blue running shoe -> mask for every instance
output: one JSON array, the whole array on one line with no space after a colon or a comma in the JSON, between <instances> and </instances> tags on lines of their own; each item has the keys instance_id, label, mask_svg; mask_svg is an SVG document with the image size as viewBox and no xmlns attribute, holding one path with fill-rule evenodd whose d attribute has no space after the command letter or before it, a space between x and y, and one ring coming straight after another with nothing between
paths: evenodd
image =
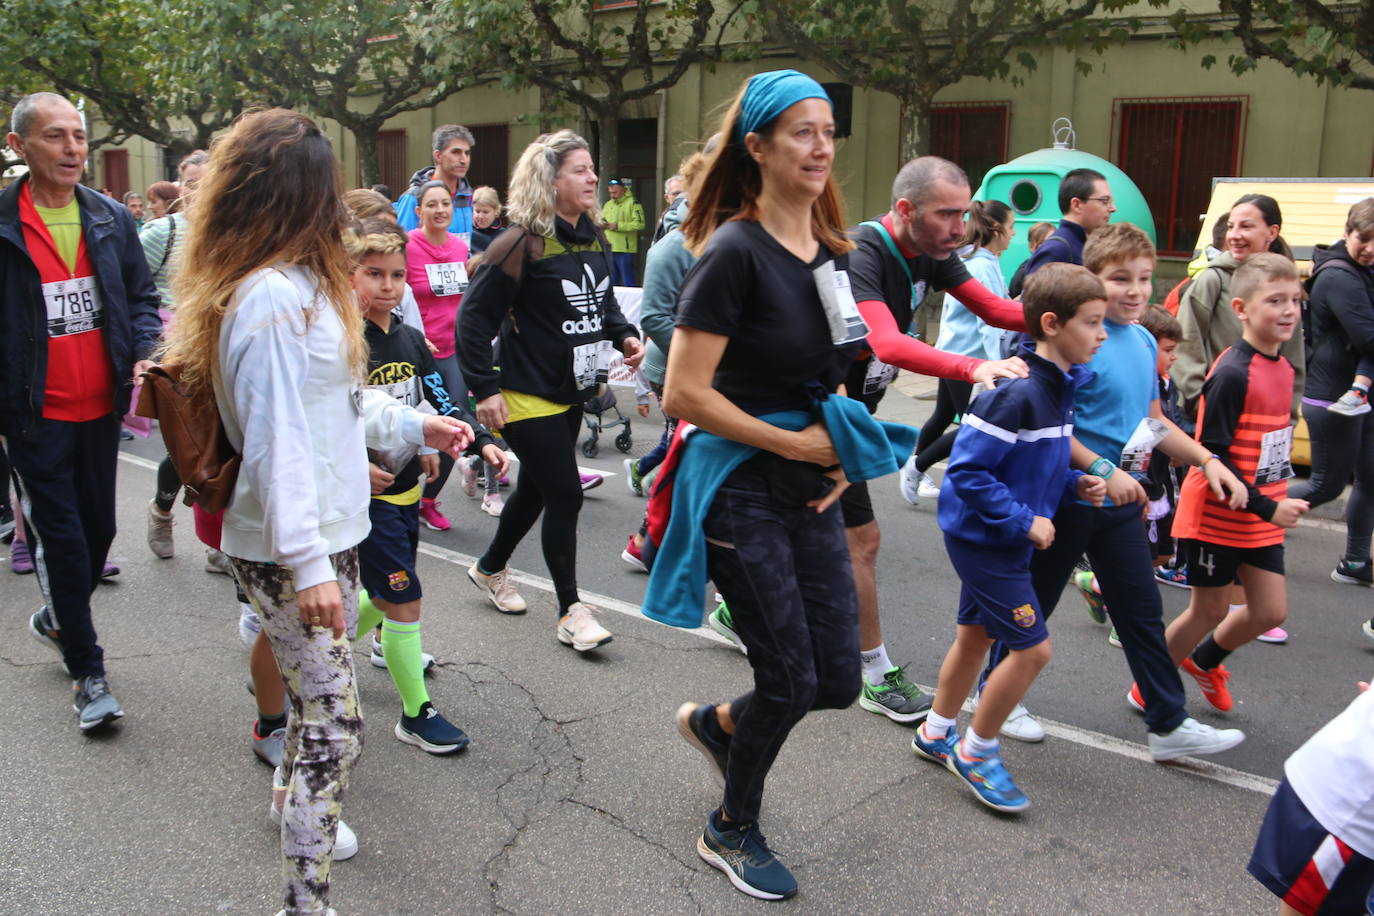
<instances>
[{"instance_id":1,"label":"blue running shoe","mask_svg":"<svg viewBox=\"0 0 1374 916\"><path fill-rule=\"evenodd\" d=\"M737 889L750 896L765 900L779 900L795 896L798 884L790 871L776 858L756 824L741 824L732 829L717 830L709 818L697 845L698 854L704 861L723 872Z\"/></svg>"},{"instance_id":2,"label":"blue running shoe","mask_svg":"<svg viewBox=\"0 0 1374 916\"><path fill-rule=\"evenodd\" d=\"M1030 808L1030 801L1013 782L1001 759L1000 754L994 753L986 757L965 761L955 744L946 759L946 766L968 785L983 804L995 810L1006 813L1018 813Z\"/></svg>"},{"instance_id":3,"label":"blue running shoe","mask_svg":"<svg viewBox=\"0 0 1374 916\"><path fill-rule=\"evenodd\" d=\"M943 738L931 739L926 736L924 723L916 728L912 743L912 749L918 756L941 765L947 765L947 760L954 751L957 745L957 733L952 727Z\"/></svg>"},{"instance_id":4,"label":"blue running shoe","mask_svg":"<svg viewBox=\"0 0 1374 916\"><path fill-rule=\"evenodd\" d=\"M411 717L403 714L394 731L395 736L404 743L413 745L433 755L446 755L461 752L469 745L469 739L463 730L447 721L433 706L431 702L427 701L422 704L417 716Z\"/></svg>"}]
</instances>

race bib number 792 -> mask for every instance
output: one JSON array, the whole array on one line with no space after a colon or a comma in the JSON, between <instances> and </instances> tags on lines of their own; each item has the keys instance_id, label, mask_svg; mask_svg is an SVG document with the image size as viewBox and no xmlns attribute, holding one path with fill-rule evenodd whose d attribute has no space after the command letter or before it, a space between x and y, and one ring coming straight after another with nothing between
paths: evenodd
<instances>
[{"instance_id":1,"label":"race bib number 792","mask_svg":"<svg viewBox=\"0 0 1374 916\"><path fill-rule=\"evenodd\" d=\"M42 293L46 304L48 333L50 338L54 338L83 333L101 328L105 325L103 302L94 276L56 281L42 284Z\"/></svg>"}]
</instances>

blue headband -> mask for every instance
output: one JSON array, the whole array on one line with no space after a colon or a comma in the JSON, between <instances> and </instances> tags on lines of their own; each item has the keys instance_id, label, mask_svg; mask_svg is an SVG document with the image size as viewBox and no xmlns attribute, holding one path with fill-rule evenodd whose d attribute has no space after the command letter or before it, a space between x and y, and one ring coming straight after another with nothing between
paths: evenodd
<instances>
[{"instance_id":1,"label":"blue headband","mask_svg":"<svg viewBox=\"0 0 1374 916\"><path fill-rule=\"evenodd\" d=\"M811 77L792 69L758 73L749 80L742 100L740 113L737 123L736 140L742 145L747 132L756 132L774 120L789 107L803 100L813 98L823 99L831 104L833 111L833 103L821 85Z\"/></svg>"}]
</instances>

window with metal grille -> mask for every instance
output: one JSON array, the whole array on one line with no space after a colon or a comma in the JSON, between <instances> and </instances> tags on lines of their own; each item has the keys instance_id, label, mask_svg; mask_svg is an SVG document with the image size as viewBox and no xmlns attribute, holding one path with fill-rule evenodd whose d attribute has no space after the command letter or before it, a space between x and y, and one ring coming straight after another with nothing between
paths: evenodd
<instances>
[{"instance_id":1,"label":"window with metal grille","mask_svg":"<svg viewBox=\"0 0 1374 916\"><path fill-rule=\"evenodd\" d=\"M387 186L393 200L400 196L409 186L409 177L411 173L406 158L406 134L404 130L387 130L378 132L376 138L378 165L377 181ZM358 180L361 182L361 162Z\"/></svg>"},{"instance_id":2,"label":"window with metal grille","mask_svg":"<svg viewBox=\"0 0 1374 916\"><path fill-rule=\"evenodd\" d=\"M124 196L130 189L129 166L129 154L127 150L102 150L102 172L103 178L102 185L110 191L112 197L116 200L122 201Z\"/></svg>"},{"instance_id":3,"label":"window with metal grille","mask_svg":"<svg viewBox=\"0 0 1374 916\"><path fill-rule=\"evenodd\" d=\"M1249 96L1148 99L1117 99L1113 117L1118 126L1116 162L1140 189L1152 211L1160 254L1189 256L1198 237L1201 218L1209 202L1213 178L1238 175L1242 166L1244 129Z\"/></svg>"},{"instance_id":4,"label":"window with metal grille","mask_svg":"<svg viewBox=\"0 0 1374 916\"><path fill-rule=\"evenodd\" d=\"M978 189L987 170L1006 161L1010 103L1003 101L973 103L938 103L933 107L931 130L931 153L954 162L961 166L968 175L971 188Z\"/></svg>"}]
</instances>

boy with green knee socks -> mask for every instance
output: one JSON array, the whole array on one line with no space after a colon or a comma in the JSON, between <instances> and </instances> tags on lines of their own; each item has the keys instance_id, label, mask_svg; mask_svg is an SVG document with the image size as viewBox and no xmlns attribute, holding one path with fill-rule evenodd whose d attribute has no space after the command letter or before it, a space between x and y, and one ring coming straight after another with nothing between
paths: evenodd
<instances>
[{"instance_id":1,"label":"boy with green knee socks","mask_svg":"<svg viewBox=\"0 0 1374 916\"><path fill-rule=\"evenodd\" d=\"M421 588L416 568L422 471L430 482L439 476L437 454L419 454L412 448L383 452L369 449L372 499L368 508L372 531L359 546L360 576L366 591L360 601L358 635L367 633L381 623L381 636L372 643L372 664L388 669L403 703L403 713L394 731L398 739L433 754L455 754L469 744L465 732L448 722L431 703L424 681L424 671L433 664L433 657L422 652L420 630ZM474 428L474 441L469 448L505 474L507 458L488 433L466 409L451 400L421 333L403 324L393 310L399 305L405 281L404 234L385 221L368 220L344 237L355 262L352 279L365 319L365 335L369 350L367 383L414 407L425 401L440 414L457 417Z\"/></svg>"}]
</instances>

